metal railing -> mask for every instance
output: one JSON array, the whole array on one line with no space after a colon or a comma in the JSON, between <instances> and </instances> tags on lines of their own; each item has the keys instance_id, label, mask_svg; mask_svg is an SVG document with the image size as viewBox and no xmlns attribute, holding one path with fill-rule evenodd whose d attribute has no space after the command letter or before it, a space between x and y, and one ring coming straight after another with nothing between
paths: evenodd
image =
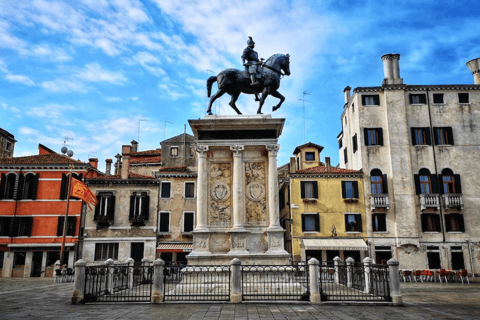
<instances>
[{"instance_id":1,"label":"metal railing","mask_svg":"<svg viewBox=\"0 0 480 320\"><path fill-rule=\"evenodd\" d=\"M260 300L271 300L280 301L284 300L309 301L309 282L308 265L302 264L296 265L259 266L245 265L241 266L242 274L242 298L245 301Z\"/></svg>"}]
</instances>

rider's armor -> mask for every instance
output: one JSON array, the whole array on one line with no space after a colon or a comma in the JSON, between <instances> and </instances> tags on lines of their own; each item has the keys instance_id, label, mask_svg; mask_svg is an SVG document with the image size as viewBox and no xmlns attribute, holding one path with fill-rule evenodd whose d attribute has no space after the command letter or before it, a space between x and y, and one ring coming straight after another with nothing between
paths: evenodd
<instances>
[{"instance_id":1,"label":"rider's armor","mask_svg":"<svg viewBox=\"0 0 480 320\"><path fill-rule=\"evenodd\" d=\"M258 86L259 84L256 80L256 75L258 71L258 65L260 64L258 56L258 53L254 50L253 49L255 44L251 36L249 36L249 40L247 42L247 47L245 48L241 57L242 59L242 63L246 66L248 66L248 71L252 82L251 85Z\"/></svg>"}]
</instances>

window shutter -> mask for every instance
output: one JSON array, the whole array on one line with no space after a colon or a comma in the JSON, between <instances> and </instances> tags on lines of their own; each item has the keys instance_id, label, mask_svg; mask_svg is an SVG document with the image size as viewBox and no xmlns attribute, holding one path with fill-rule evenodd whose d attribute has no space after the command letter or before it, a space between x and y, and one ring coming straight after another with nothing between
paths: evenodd
<instances>
[{"instance_id":1,"label":"window shutter","mask_svg":"<svg viewBox=\"0 0 480 320\"><path fill-rule=\"evenodd\" d=\"M464 232L465 232L464 218L462 214L459 214L458 217L459 231Z\"/></svg>"},{"instance_id":2,"label":"window shutter","mask_svg":"<svg viewBox=\"0 0 480 320\"><path fill-rule=\"evenodd\" d=\"M301 198L304 199L305 197L305 182L301 181Z\"/></svg>"},{"instance_id":3,"label":"window shutter","mask_svg":"<svg viewBox=\"0 0 480 320\"><path fill-rule=\"evenodd\" d=\"M313 181L312 185L313 183L313 186L314 198L318 199L318 183L317 181Z\"/></svg>"},{"instance_id":4,"label":"window shutter","mask_svg":"<svg viewBox=\"0 0 480 320\"><path fill-rule=\"evenodd\" d=\"M416 144L415 133L415 128L411 128L411 129L412 145L414 146L418 144Z\"/></svg>"},{"instance_id":5,"label":"window shutter","mask_svg":"<svg viewBox=\"0 0 480 320\"><path fill-rule=\"evenodd\" d=\"M305 224L306 216L304 215L302 215L302 231L305 231L305 226L306 222Z\"/></svg>"},{"instance_id":6,"label":"window shutter","mask_svg":"<svg viewBox=\"0 0 480 320\"><path fill-rule=\"evenodd\" d=\"M370 145L368 143L368 129L366 128L364 128L364 140L365 146L366 146Z\"/></svg>"},{"instance_id":7,"label":"window shutter","mask_svg":"<svg viewBox=\"0 0 480 320\"><path fill-rule=\"evenodd\" d=\"M342 198L346 198L346 188L345 181L340 182L342 183Z\"/></svg>"},{"instance_id":8,"label":"window shutter","mask_svg":"<svg viewBox=\"0 0 480 320\"><path fill-rule=\"evenodd\" d=\"M319 215L318 213L314 216L315 218L315 229L316 231L320 232L320 226Z\"/></svg>"},{"instance_id":9,"label":"window shutter","mask_svg":"<svg viewBox=\"0 0 480 320\"><path fill-rule=\"evenodd\" d=\"M96 196L96 198L98 202L97 206L95 206L95 214L93 215L98 216L100 215L101 203L101 198L103 197L99 196Z\"/></svg>"},{"instance_id":10,"label":"window shutter","mask_svg":"<svg viewBox=\"0 0 480 320\"><path fill-rule=\"evenodd\" d=\"M1 201L4 197L6 188L6 176L3 172L1 175L0 190L0 199Z\"/></svg>"},{"instance_id":11,"label":"window shutter","mask_svg":"<svg viewBox=\"0 0 480 320\"><path fill-rule=\"evenodd\" d=\"M358 231L361 232L362 232L363 228L362 227L362 221L361 216L362 215L359 214L355 215L356 222L358 227Z\"/></svg>"},{"instance_id":12,"label":"window shutter","mask_svg":"<svg viewBox=\"0 0 480 320\"><path fill-rule=\"evenodd\" d=\"M426 96L425 94L421 94L419 95L420 101L421 104L426 104Z\"/></svg>"},{"instance_id":13,"label":"window shutter","mask_svg":"<svg viewBox=\"0 0 480 320\"><path fill-rule=\"evenodd\" d=\"M426 137L426 141L427 145L432 145L431 141L430 128L425 128L424 131L425 129Z\"/></svg>"},{"instance_id":14,"label":"window shutter","mask_svg":"<svg viewBox=\"0 0 480 320\"><path fill-rule=\"evenodd\" d=\"M384 145L383 138L383 129L381 128L379 128L377 129L378 133L378 141L379 139L378 143L381 147L382 146Z\"/></svg>"},{"instance_id":15,"label":"window shutter","mask_svg":"<svg viewBox=\"0 0 480 320\"><path fill-rule=\"evenodd\" d=\"M62 173L62 180L61 185L60 198L61 200L65 200L67 197L67 190L68 178L65 173Z\"/></svg>"},{"instance_id":16,"label":"window shutter","mask_svg":"<svg viewBox=\"0 0 480 320\"><path fill-rule=\"evenodd\" d=\"M372 231L379 231L376 229L375 222L375 218L379 215L377 214L372 214L372 220L371 218L372 224ZM380 223L379 224L380 226Z\"/></svg>"},{"instance_id":17,"label":"window shutter","mask_svg":"<svg viewBox=\"0 0 480 320\"><path fill-rule=\"evenodd\" d=\"M135 199L135 197L136 196L132 195L130 197L130 207L129 216L129 220L133 220L134 218Z\"/></svg>"},{"instance_id":18,"label":"window shutter","mask_svg":"<svg viewBox=\"0 0 480 320\"><path fill-rule=\"evenodd\" d=\"M453 134L452 127L447 127L446 129L448 136L448 140L450 145L454 145L454 139Z\"/></svg>"},{"instance_id":19,"label":"window shutter","mask_svg":"<svg viewBox=\"0 0 480 320\"><path fill-rule=\"evenodd\" d=\"M434 214L435 227L435 231L441 232L440 217L440 215L436 214Z\"/></svg>"},{"instance_id":20,"label":"window shutter","mask_svg":"<svg viewBox=\"0 0 480 320\"><path fill-rule=\"evenodd\" d=\"M451 216L450 214L446 214L445 217L445 231L451 231L451 225L450 220Z\"/></svg>"},{"instance_id":21,"label":"window shutter","mask_svg":"<svg viewBox=\"0 0 480 320\"><path fill-rule=\"evenodd\" d=\"M108 198L109 202L107 208L107 216L112 220L114 219L115 209L115 197L113 194L112 196Z\"/></svg>"},{"instance_id":22,"label":"window shutter","mask_svg":"<svg viewBox=\"0 0 480 320\"><path fill-rule=\"evenodd\" d=\"M438 183L440 184L439 187L439 192L440 194L444 194L443 178L443 175L442 174L438 174Z\"/></svg>"},{"instance_id":23,"label":"window shutter","mask_svg":"<svg viewBox=\"0 0 480 320\"><path fill-rule=\"evenodd\" d=\"M348 224L348 215L346 214L344 215L345 225L345 231L350 231Z\"/></svg>"},{"instance_id":24,"label":"window shutter","mask_svg":"<svg viewBox=\"0 0 480 320\"><path fill-rule=\"evenodd\" d=\"M147 195L142 197L142 204L141 213L145 220L148 220L149 218L149 207L150 197Z\"/></svg>"},{"instance_id":25,"label":"window shutter","mask_svg":"<svg viewBox=\"0 0 480 320\"><path fill-rule=\"evenodd\" d=\"M37 199L38 186L39 180L39 173L36 173L33 180L32 193L32 199L35 200Z\"/></svg>"},{"instance_id":26,"label":"window shutter","mask_svg":"<svg viewBox=\"0 0 480 320\"><path fill-rule=\"evenodd\" d=\"M380 215L379 216L379 227L380 231L387 231L386 226L386 214L382 214Z\"/></svg>"},{"instance_id":27,"label":"window shutter","mask_svg":"<svg viewBox=\"0 0 480 320\"><path fill-rule=\"evenodd\" d=\"M357 181L353 181L352 186L353 184L353 198L357 199L359 198L358 183Z\"/></svg>"},{"instance_id":28,"label":"window shutter","mask_svg":"<svg viewBox=\"0 0 480 320\"><path fill-rule=\"evenodd\" d=\"M434 144L437 145L439 144L438 129L440 128L434 127L433 128L434 140Z\"/></svg>"},{"instance_id":29,"label":"window shutter","mask_svg":"<svg viewBox=\"0 0 480 320\"><path fill-rule=\"evenodd\" d=\"M169 198L170 196L170 188L171 184L169 183L162 183L161 187L162 187L161 193L161 197L164 198Z\"/></svg>"},{"instance_id":30,"label":"window shutter","mask_svg":"<svg viewBox=\"0 0 480 320\"><path fill-rule=\"evenodd\" d=\"M24 178L24 175L21 173L17 176L18 182L14 192L14 199L19 200L21 200L23 195Z\"/></svg>"},{"instance_id":31,"label":"window shutter","mask_svg":"<svg viewBox=\"0 0 480 320\"><path fill-rule=\"evenodd\" d=\"M357 144L356 133L352 138L353 153L355 153L357 150Z\"/></svg>"},{"instance_id":32,"label":"window shutter","mask_svg":"<svg viewBox=\"0 0 480 320\"><path fill-rule=\"evenodd\" d=\"M68 217L68 219L67 230L66 235L71 236L75 236L76 226L77 218L75 217Z\"/></svg>"},{"instance_id":33,"label":"window shutter","mask_svg":"<svg viewBox=\"0 0 480 320\"><path fill-rule=\"evenodd\" d=\"M455 191L457 193L462 193L461 182L460 175L458 174L454 174Z\"/></svg>"},{"instance_id":34,"label":"window shutter","mask_svg":"<svg viewBox=\"0 0 480 320\"><path fill-rule=\"evenodd\" d=\"M169 217L169 213L167 212L161 212L160 215L160 232L169 232L169 223L170 225Z\"/></svg>"},{"instance_id":35,"label":"window shutter","mask_svg":"<svg viewBox=\"0 0 480 320\"><path fill-rule=\"evenodd\" d=\"M430 175L432 186L432 193L439 193L438 182L437 176L436 174L432 174Z\"/></svg>"},{"instance_id":36,"label":"window shutter","mask_svg":"<svg viewBox=\"0 0 480 320\"><path fill-rule=\"evenodd\" d=\"M414 179L415 185L416 193L418 196L421 192L420 183L419 175L417 174L414 175Z\"/></svg>"},{"instance_id":37,"label":"window shutter","mask_svg":"<svg viewBox=\"0 0 480 320\"><path fill-rule=\"evenodd\" d=\"M64 216L60 216L61 217L58 217L57 234L57 236L61 236L63 235L63 231L65 219L64 219L65 217Z\"/></svg>"},{"instance_id":38,"label":"window shutter","mask_svg":"<svg viewBox=\"0 0 480 320\"><path fill-rule=\"evenodd\" d=\"M421 216L422 230L423 232L427 231L428 218L426 214L422 214Z\"/></svg>"},{"instance_id":39,"label":"window shutter","mask_svg":"<svg viewBox=\"0 0 480 320\"><path fill-rule=\"evenodd\" d=\"M373 96L374 98L374 104L376 105L380 105L379 95L375 95Z\"/></svg>"},{"instance_id":40,"label":"window shutter","mask_svg":"<svg viewBox=\"0 0 480 320\"><path fill-rule=\"evenodd\" d=\"M33 224L33 217L27 217L29 218L25 218L27 219L26 232L26 236L30 237L31 235L32 228Z\"/></svg>"},{"instance_id":41,"label":"window shutter","mask_svg":"<svg viewBox=\"0 0 480 320\"><path fill-rule=\"evenodd\" d=\"M388 185L387 174L383 174L382 177L382 191L384 194L388 194Z\"/></svg>"}]
</instances>

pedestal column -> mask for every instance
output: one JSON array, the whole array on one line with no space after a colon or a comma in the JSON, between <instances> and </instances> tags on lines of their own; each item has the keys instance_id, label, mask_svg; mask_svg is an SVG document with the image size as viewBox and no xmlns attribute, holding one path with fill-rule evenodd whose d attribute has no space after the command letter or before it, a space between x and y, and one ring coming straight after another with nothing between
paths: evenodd
<instances>
[{"instance_id":1,"label":"pedestal column","mask_svg":"<svg viewBox=\"0 0 480 320\"><path fill-rule=\"evenodd\" d=\"M207 201L208 201L207 197L208 193L207 186L207 181L208 177L207 172L207 156L208 146L202 146L197 145L196 148L198 162L197 163L198 172L197 187L197 222L194 231L209 231L207 224L207 218L208 212Z\"/></svg>"},{"instance_id":2,"label":"pedestal column","mask_svg":"<svg viewBox=\"0 0 480 320\"><path fill-rule=\"evenodd\" d=\"M236 145L229 147L233 152L233 174L232 191L233 227L231 231L245 231L244 224L244 199L245 195L244 188L244 183L242 163L242 154L245 149L243 145Z\"/></svg>"}]
</instances>

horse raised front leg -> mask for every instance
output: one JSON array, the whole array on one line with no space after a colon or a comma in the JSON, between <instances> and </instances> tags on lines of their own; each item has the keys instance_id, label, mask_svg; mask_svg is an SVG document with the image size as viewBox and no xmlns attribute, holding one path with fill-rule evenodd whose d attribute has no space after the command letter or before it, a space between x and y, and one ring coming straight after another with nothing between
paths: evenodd
<instances>
[{"instance_id":1,"label":"horse raised front leg","mask_svg":"<svg viewBox=\"0 0 480 320\"><path fill-rule=\"evenodd\" d=\"M259 107L257 111L257 114L262 114L262 108L266 98L267 98L268 94L269 91L267 87L262 91L262 95L259 103Z\"/></svg>"},{"instance_id":2,"label":"horse raised front leg","mask_svg":"<svg viewBox=\"0 0 480 320\"><path fill-rule=\"evenodd\" d=\"M211 111L212 105L215 100L219 98L224 94L227 92L223 90L218 90L210 99L208 108L207 113L209 115L213 115Z\"/></svg>"},{"instance_id":3,"label":"horse raised front leg","mask_svg":"<svg viewBox=\"0 0 480 320\"><path fill-rule=\"evenodd\" d=\"M285 97L278 92L279 91L275 91L269 94L273 95L272 96L277 98L281 100L280 101L276 106L273 106L272 111L273 112L279 109L284 101L285 101Z\"/></svg>"},{"instance_id":4,"label":"horse raised front leg","mask_svg":"<svg viewBox=\"0 0 480 320\"><path fill-rule=\"evenodd\" d=\"M237 114L241 115L242 114L238 109L235 104L240 94L240 92L237 92L232 95L231 100L229 103L229 104L232 108L233 109L237 112Z\"/></svg>"}]
</instances>

